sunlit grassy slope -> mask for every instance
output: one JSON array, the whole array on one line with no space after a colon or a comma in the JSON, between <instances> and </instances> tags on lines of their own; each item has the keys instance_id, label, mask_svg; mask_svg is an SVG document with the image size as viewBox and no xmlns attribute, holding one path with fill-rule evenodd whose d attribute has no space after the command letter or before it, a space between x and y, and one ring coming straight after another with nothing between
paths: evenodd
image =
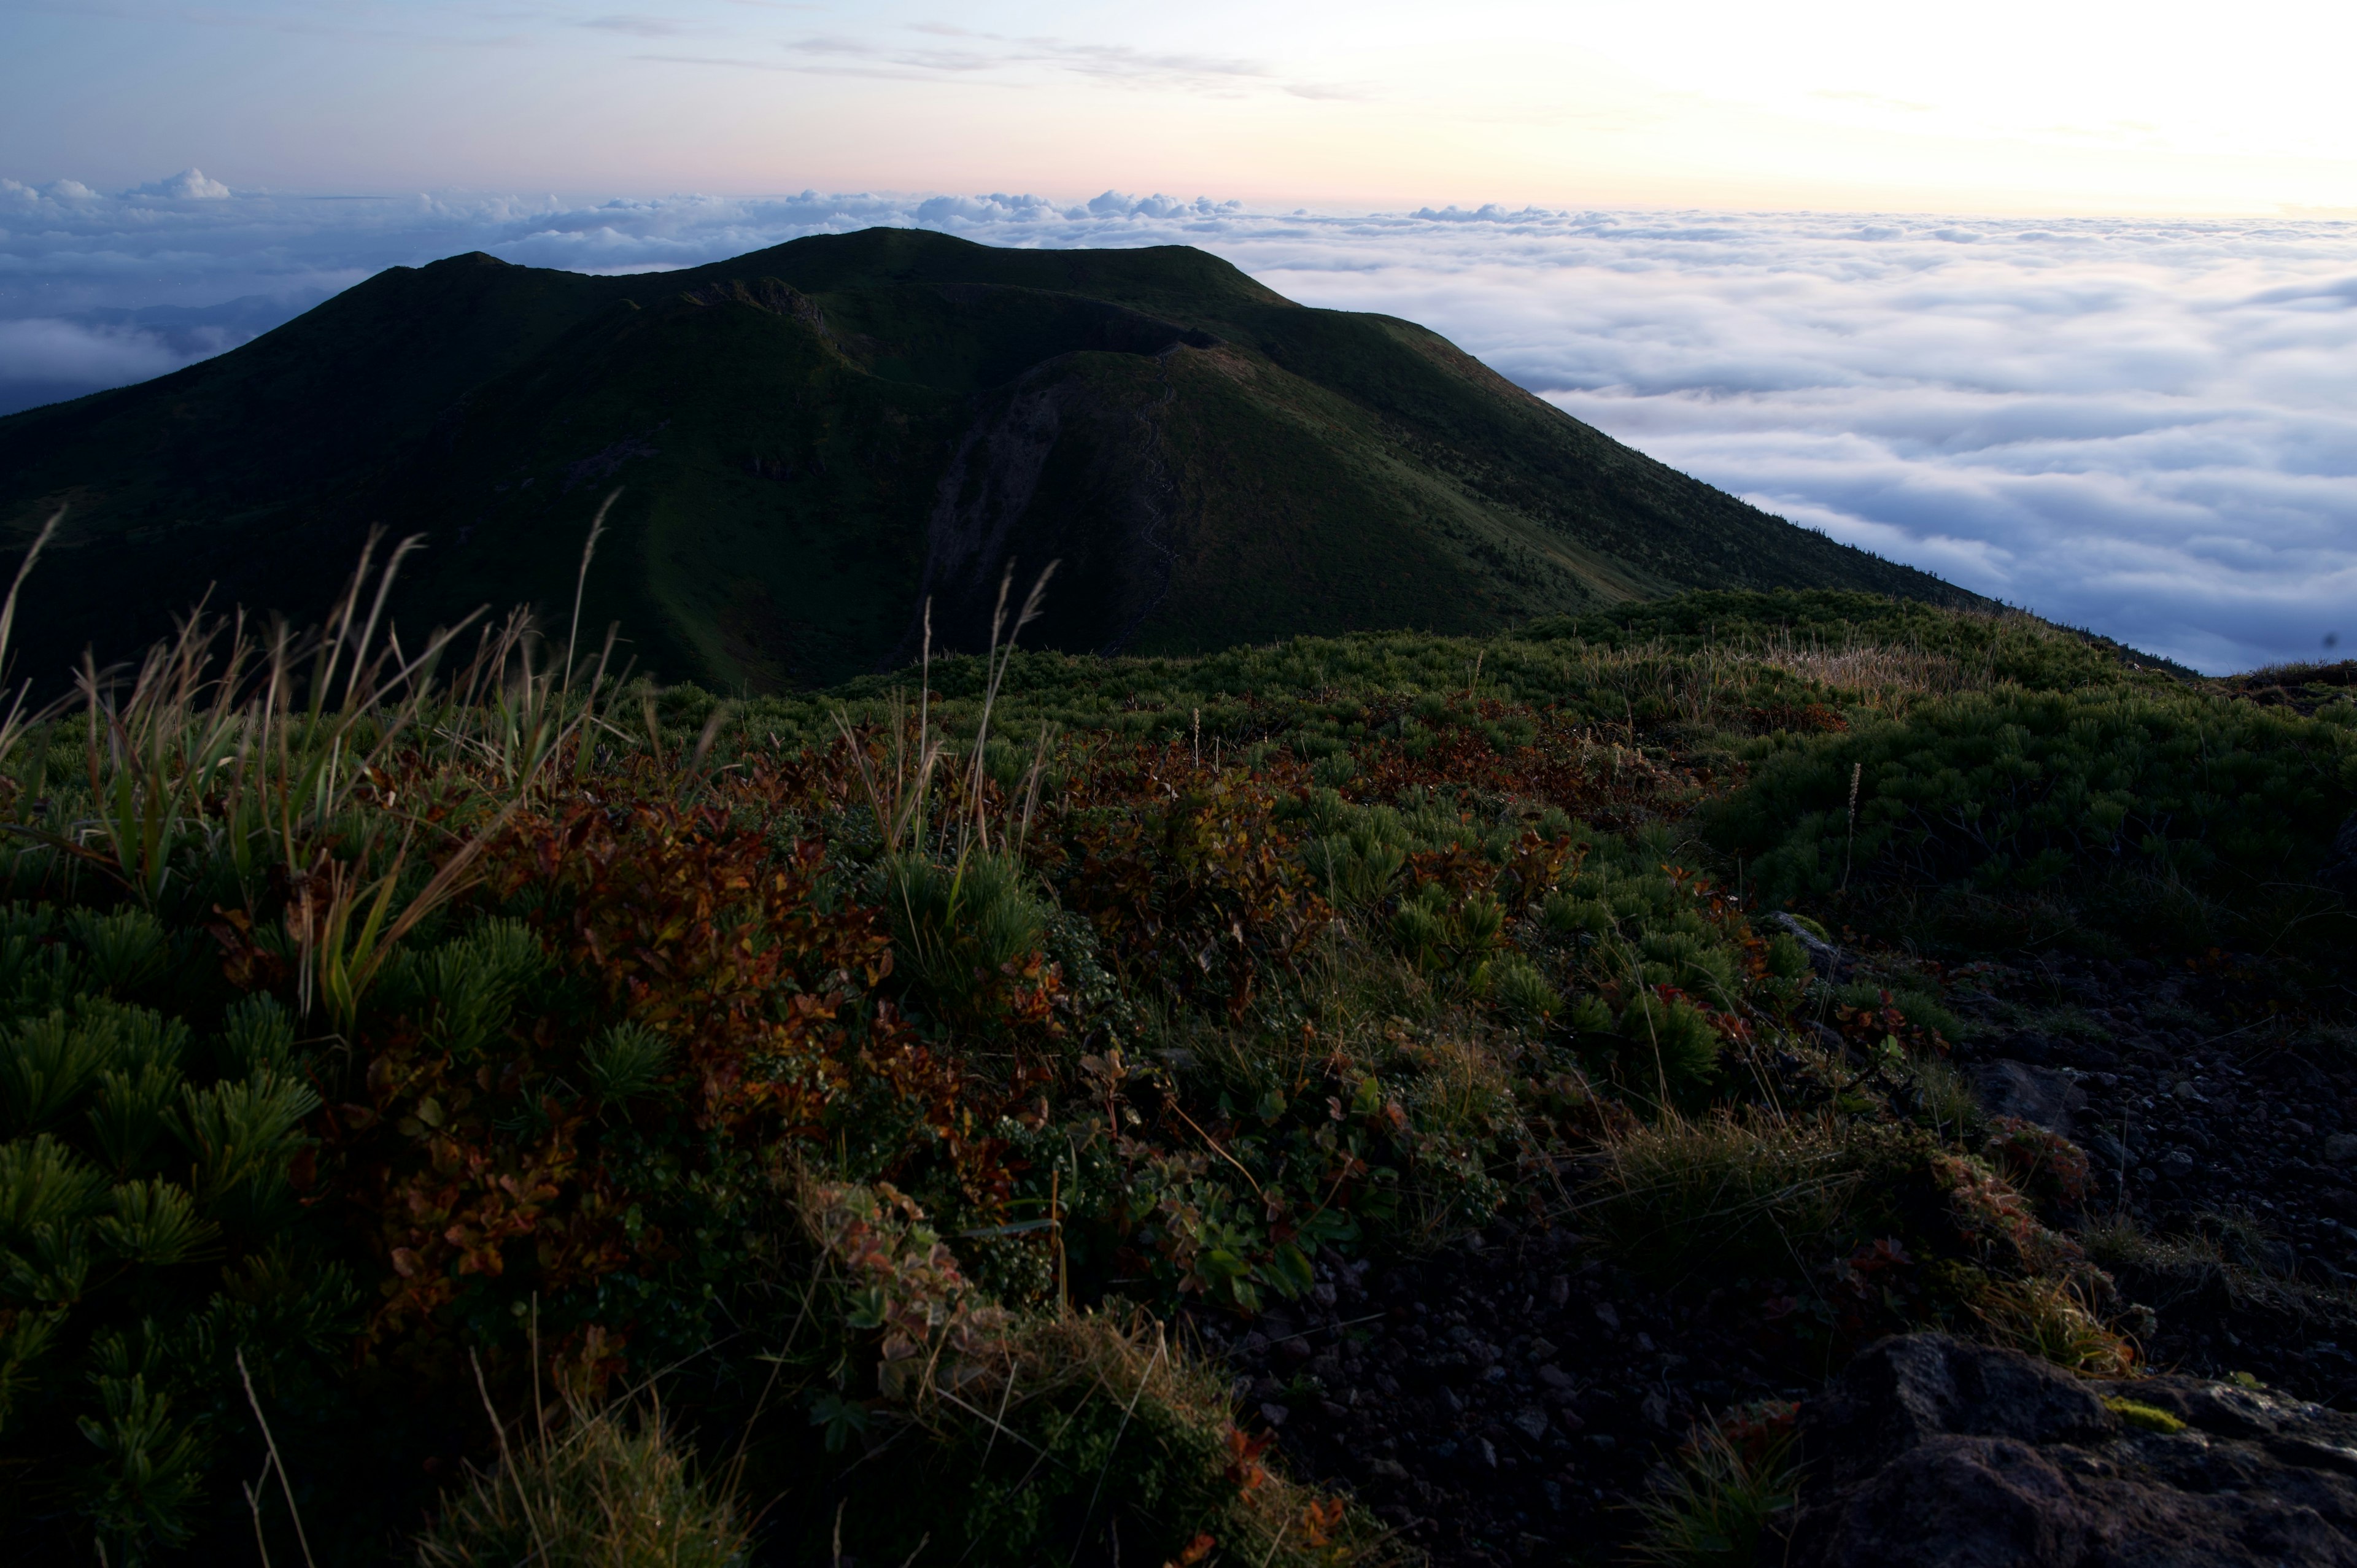
<instances>
[{"instance_id":1,"label":"sunlit grassy slope","mask_svg":"<svg viewBox=\"0 0 2357 1568\"><path fill-rule=\"evenodd\" d=\"M836 681L913 652L918 605L929 595L947 644L981 643L1004 562L1065 564L1041 636L1052 647L1178 653L1297 634L1385 628L1463 632L1695 587L1837 587L1961 602L1950 585L1784 523L1579 424L1412 323L1292 305L1213 257L1182 247L1067 252L999 250L913 231L806 239L683 274L607 278L510 266L480 253L382 274L240 350L156 381L0 419L0 528L25 536L61 503L69 520L19 632L33 669L59 672L91 642L103 658L139 647L210 581L228 602L317 614L368 529L425 533L429 549L404 577L403 625L452 618L482 603L566 604L582 533L601 498L621 487L586 618L629 627L640 668L732 690L780 690Z\"/></svg>"}]
</instances>

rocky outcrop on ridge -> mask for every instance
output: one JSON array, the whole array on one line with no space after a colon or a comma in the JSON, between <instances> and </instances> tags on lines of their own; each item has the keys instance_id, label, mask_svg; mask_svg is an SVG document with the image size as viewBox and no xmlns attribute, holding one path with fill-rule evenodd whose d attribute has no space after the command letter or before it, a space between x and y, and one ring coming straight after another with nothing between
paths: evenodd
<instances>
[{"instance_id":1,"label":"rocky outcrop on ridge","mask_svg":"<svg viewBox=\"0 0 2357 1568\"><path fill-rule=\"evenodd\" d=\"M2083 1380L2028 1357L1928 1333L1885 1339L1864 1352L1799 1416L1804 1474L1802 1507L1768 1559L1803 1568L2231 1568L2235 1565L2357 1564L2357 1416L2238 1386L2171 1376L2113 1382Z\"/></svg>"}]
</instances>

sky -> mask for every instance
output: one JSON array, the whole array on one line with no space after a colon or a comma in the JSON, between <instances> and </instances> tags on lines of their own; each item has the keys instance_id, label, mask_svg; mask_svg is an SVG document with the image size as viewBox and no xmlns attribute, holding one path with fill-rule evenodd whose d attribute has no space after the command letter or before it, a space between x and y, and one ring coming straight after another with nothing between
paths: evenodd
<instances>
[{"instance_id":1,"label":"sky","mask_svg":"<svg viewBox=\"0 0 2357 1568\"><path fill-rule=\"evenodd\" d=\"M2214 671L2309 656L2357 629L2357 122L2343 107L2357 7L2250 0L2232 11L2160 4L1621 3L1393 5L798 4L725 0L637 5L0 0L0 411L144 378L229 348L376 270L477 248L527 264L634 271L707 262L811 231L918 223L1009 245L1200 243L1302 301L1422 319L1576 416L1782 515L2039 611Z\"/></svg>"},{"instance_id":2,"label":"sky","mask_svg":"<svg viewBox=\"0 0 2357 1568\"><path fill-rule=\"evenodd\" d=\"M2346 113L2346 62L2357 53L2357 8L2326 0L1977 0L1970 6L1891 0L1188 0L1187 5L920 0L0 0L0 148L19 166L119 189L191 165L234 187L365 194L423 189L633 191L1212 189L1251 202L1383 208L1434 202L1965 211L2067 216L2357 209L2357 118Z\"/></svg>"}]
</instances>

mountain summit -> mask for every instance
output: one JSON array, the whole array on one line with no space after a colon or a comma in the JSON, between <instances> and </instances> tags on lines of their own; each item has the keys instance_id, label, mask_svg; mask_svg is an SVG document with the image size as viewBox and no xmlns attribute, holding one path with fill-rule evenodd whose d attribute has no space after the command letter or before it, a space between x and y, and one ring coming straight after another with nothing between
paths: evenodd
<instances>
[{"instance_id":1,"label":"mountain summit","mask_svg":"<svg viewBox=\"0 0 2357 1568\"><path fill-rule=\"evenodd\" d=\"M317 616L371 528L427 536L395 607L405 624L450 619L483 603L569 607L584 531L608 492L621 489L590 577L586 623L621 622L640 668L726 689L770 690L827 682L914 654L919 607L930 596L938 644L979 644L1005 568L1064 563L1033 641L1073 650L1184 652L1295 634L1387 627L1460 631L1695 587L1846 587L1944 603L1973 602L1962 589L1787 523L1622 446L1509 382L1431 331L1397 318L1303 307L1191 247L1067 251L995 249L922 231L812 237L690 271L608 278L511 265L479 252L381 274L237 350L156 381L0 419L0 530L22 541L60 503L69 520L22 611L26 667L47 682L90 644L102 660L139 648L210 582L213 601Z\"/></svg>"}]
</instances>

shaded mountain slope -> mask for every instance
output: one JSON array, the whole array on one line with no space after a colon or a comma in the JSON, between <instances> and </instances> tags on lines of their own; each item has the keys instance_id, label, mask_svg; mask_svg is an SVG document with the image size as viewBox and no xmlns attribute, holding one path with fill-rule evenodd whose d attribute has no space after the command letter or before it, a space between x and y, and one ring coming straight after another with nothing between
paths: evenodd
<instances>
[{"instance_id":1,"label":"shaded mountain slope","mask_svg":"<svg viewBox=\"0 0 2357 1568\"><path fill-rule=\"evenodd\" d=\"M1294 306L1217 259L1185 247L1073 252L1001 251L919 231L815 237L682 274L605 278L511 266L479 254L382 274L234 352L152 382L0 419L0 529L21 540L60 503L70 521L19 624L28 659L53 672L91 644L104 657L139 645L208 582L216 600L317 613L371 528L429 536L396 607L405 624L450 618L487 601L568 606L582 534L600 499L620 486L585 617L626 627L640 667L730 688L775 689L830 681L913 653L919 605L932 596L937 638L955 647L981 641L1005 562L1064 564L1040 636L1064 649L1178 652L1298 633L1392 626L1458 632L1692 587L1832 586L1965 603L1951 585L1786 524L1578 424L1412 323Z\"/></svg>"}]
</instances>

